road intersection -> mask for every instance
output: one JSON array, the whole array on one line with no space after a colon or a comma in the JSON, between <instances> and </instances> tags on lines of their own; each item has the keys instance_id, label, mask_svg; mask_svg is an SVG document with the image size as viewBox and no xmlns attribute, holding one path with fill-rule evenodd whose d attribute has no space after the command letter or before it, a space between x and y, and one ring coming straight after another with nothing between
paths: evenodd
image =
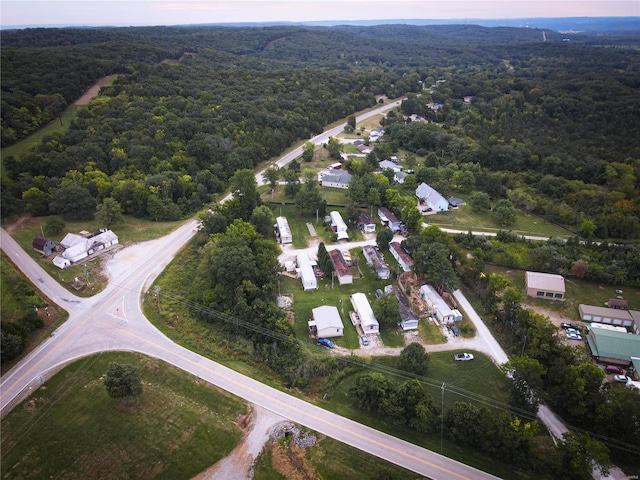
<instances>
[{"instance_id":1,"label":"road intersection","mask_svg":"<svg viewBox=\"0 0 640 480\"><path fill-rule=\"evenodd\" d=\"M82 357L105 351L132 351L155 357L294 422L432 479L496 479L497 477L335 414L281 391L275 389L218 364L176 344L151 325L141 311L140 300L155 278L192 237L197 232L197 221L190 220L164 238L126 248L116 253L116 260L108 263L127 266L109 270L110 278L108 288L91 298L79 298L70 293L54 281L30 256L26 254L4 229L0 229L0 242L2 249L36 286L54 302L69 312L69 319L44 342L4 375L0 384L0 413L4 415L62 367ZM333 136L344 127L339 126Z\"/></svg>"}]
</instances>

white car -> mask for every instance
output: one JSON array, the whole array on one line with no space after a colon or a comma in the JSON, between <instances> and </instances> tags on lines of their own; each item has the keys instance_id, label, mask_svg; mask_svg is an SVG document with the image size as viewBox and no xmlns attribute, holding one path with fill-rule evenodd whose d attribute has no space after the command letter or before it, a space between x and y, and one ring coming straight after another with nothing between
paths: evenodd
<instances>
[{"instance_id":1,"label":"white car","mask_svg":"<svg viewBox=\"0 0 640 480\"><path fill-rule=\"evenodd\" d=\"M582 338L580 334L573 332L568 332L566 335L568 339L573 340L578 340L578 341L582 340Z\"/></svg>"},{"instance_id":2,"label":"white car","mask_svg":"<svg viewBox=\"0 0 640 480\"><path fill-rule=\"evenodd\" d=\"M627 383L629 379L627 376L623 375L615 375L614 377L614 381L616 382L623 383Z\"/></svg>"},{"instance_id":3,"label":"white car","mask_svg":"<svg viewBox=\"0 0 640 480\"><path fill-rule=\"evenodd\" d=\"M468 353L457 353L459 354L455 354L453 358L454 358L455 361L470 361L474 359L474 357L472 354Z\"/></svg>"}]
</instances>

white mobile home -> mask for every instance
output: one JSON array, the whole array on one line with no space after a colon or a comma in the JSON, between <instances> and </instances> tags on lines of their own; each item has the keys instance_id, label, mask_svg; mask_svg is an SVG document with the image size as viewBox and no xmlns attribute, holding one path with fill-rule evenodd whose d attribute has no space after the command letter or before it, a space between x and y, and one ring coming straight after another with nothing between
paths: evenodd
<instances>
[{"instance_id":1,"label":"white mobile home","mask_svg":"<svg viewBox=\"0 0 640 480\"><path fill-rule=\"evenodd\" d=\"M317 337L322 338L335 337L344 335L344 327L337 307L324 305L323 306L312 309L313 320L308 321L310 330L315 330Z\"/></svg>"},{"instance_id":2,"label":"white mobile home","mask_svg":"<svg viewBox=\"0 0 640 480\"><path fill-rule=\"evenodd\" d=\"M301 253L297 255L298 276L301 278L304 290L312 290L318 288L317 281L315 274L308 255L304 253Z\"/></svg>"},{"instance_id":3,"label":"white mobile home","mask_svg":"<svg viewBox=\"0 0 640 480\"><path fill-rule=\"evenodd\" d=\"M370 333L379 334L379 324L373 312L366 295L362 293L355 293L350 296L350 298L354 309L360 321L361 328L365 334Z\"/></svg>"},{"instance_id":4,"label":"white mobile home","mask_svg":"<svg viewBox=\"0 0 640 480\"><path fill-rule=\"evenodd\" d=\"M285 244L292 243L292 234L286 218L281 216L276 218L276 223L274 226L276 236L280 244Z\"/></svg>"},{"instance_id":5,"label":"white mobile home","mask_svg":"<svg viewBox=\"0 0 640 480\"><path fill-rule=\"evenodd\" d=\"M330 214L332 230L337 233L338 240L344 239L348 239L347 229L347 225L343 220L339 212L335 211L331 211Z\"/></svg>"},{"instance_id":6,"label":"white mobile home","mask_svg":"<svg viewBox=\"0 0 640 480\"><path fill-rule=\"evenodd\" d=\"M420 289L420 295L421 297L433 312L435 318L441 323L449 324L454 322L457 318L462 319L460 315L455 313L447 304L433 287L429 285L423 285Z\"/></svg>"}]
</instances>

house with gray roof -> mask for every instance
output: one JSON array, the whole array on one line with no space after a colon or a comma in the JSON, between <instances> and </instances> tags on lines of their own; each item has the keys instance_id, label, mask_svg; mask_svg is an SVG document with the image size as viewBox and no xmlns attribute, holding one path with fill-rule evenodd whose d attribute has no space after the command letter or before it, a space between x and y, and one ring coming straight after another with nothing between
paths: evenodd
<instances>
[{"instance_id":1,"label":"house with gray roof","mask_svg":"<svg viewBox=\"0 0 640 480\"><path fill-rule=\"evenodd\" d=\"M442 195L430 186L423 182L416 189L415 194L420 204L423 204L431 208L434 212L448 211L449 203Z\"/></svg>"}]
</instances>

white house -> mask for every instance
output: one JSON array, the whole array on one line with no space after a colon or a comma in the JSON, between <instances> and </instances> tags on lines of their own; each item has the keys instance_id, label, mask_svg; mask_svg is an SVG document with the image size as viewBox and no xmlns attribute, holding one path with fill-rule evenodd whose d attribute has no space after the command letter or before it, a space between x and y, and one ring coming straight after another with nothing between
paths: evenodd
<instances>
[{"instance_id":1,"label":"white house","mask_svg":"<svg viewBox=\"0 0 640 480\"><path fill-rule=\"evenodd\" d=\"M416 192L415 194L419 201L421 203L431 208L436 212L443 211L447 211L449 206L449 202L433 188L423 182L416 188Z\"/></svg>"},{"instance_id":2,"label":"white house","mask_svg":"<svg viewBox=\"0 0 640 480\"><path fill-rule=\"evenodd\" d=\"M458 315L452 310L433 287L429 285L423 285L420 289L420 295L421 297L433 312L433 316L441 323L449 324L455 322L457 318L462 319L458 311Z\"/></svg>"},{"instance_id":3,"label":"white house","mask_svg":"<svg viewBox=\"0 0 640 480\"><path fill-rule=\"evenodd\" d=\"M286 218L281 216L276 218L276 223L274 226L276 232L276 236L278 239L280 244L285 244L292 243L292 234Z\"/></svg>"},{"instance_id":4,"label":"white house","mask_svg":"<svg viewBox=\"0 0 640 480\"><path fill-rule=\"evenodd\" d=\"M361 328L365 334L370 333L379 334L379 324L374 314L365 293L353 293L350 297L354 310L360 321Z\"/></svg>"},{"instance_id":5,"label":"white house","mask_svg":"<svg viewBox=\"0 0 640 480\"><path fill-rule=\"evenodd\" d=\"M391 242L389 245L389 249L391 253L405 272L410 271L413 264L413 260L411 256L404 250L399 242Z\"/></svg>"},{"instance_id":6,"label":"white house","mask_svg":"<svg viewBox=\"0 0 640 480\"><path fill-rule=\"evenodd\" d=\"M348 189L349 183L352 177L347 171L339 169L334 169L329 172L323 174L320 180L321 186L326 187L339 188L344 189Z\"/></svg>"},{"instance_id":7,"label":"white house","mask_svg":"<svg viewBox=\"0 0 640 480\"><path fill-rule=\"evenodd\" d=\"M404 184L406 177L407 179L408 174L404 172L400 171L394 173L394 181L398 183L399 184Z\"/></svg>"},{"instance_id":8,"label":"white house","mask_svg":"<svg viewBox=\"0 0 640 480\"><path fill-rule=\"evenodd\" d=\"M348 239L347 226L343 220L339 212L335 211L331 211L330 213L332 230L337 233L338 240L344 239Z\"/></svg>"},{"instance_id":9,"label":"white house","mask_svg":"<svg viewBox=\"0 0 640 480\"><path fill-rule=\"evenodd\" d=\"M71 246L65 249L62 256L72 262L77 262L104 249L112 246L118 244L118 238L116 234L108 229L101 229L98 233L89 235L85 237L74 234L67 234L62 241ZM61 242L63 246L65 245Z\"/></svg>"},{"instance_id":10,"label":"white house","mask_svg":"<svg viewBox=\"0 0 640 480\"><path fill-rule=\"evenodd\" d=\"M320 338L325 337L323 338L342 336L344 335L344 327L337 307L324 305L323 306L312 309L313 320L310 320L308 323L310 330L315 330L316 335Z\"/></svg>"},{"instance_id":11,"label":"white house","mask_svg":"<svg viewBox=\"0 0 640 480\"><path fill-rule=\"evenodd\" d=\"M306 253L301 253L297 255L298 276L301 278L304 290L312 290L318 288L317 281L314 271L308 256Z\"/></svg>"}]
</instances>

